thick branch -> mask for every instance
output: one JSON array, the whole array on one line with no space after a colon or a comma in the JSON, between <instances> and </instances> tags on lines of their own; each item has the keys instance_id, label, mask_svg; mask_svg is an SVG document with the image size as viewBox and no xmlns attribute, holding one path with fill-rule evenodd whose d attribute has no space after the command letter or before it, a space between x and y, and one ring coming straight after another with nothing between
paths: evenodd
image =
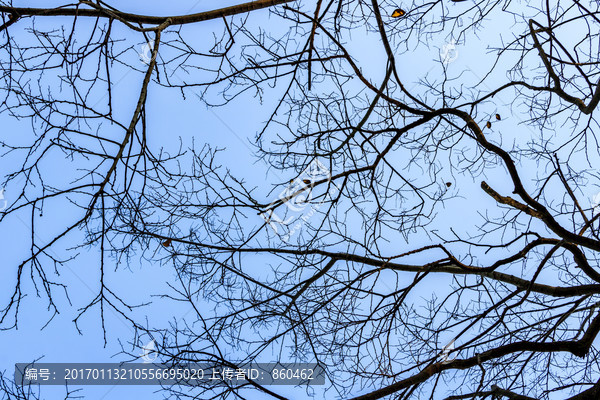
<instances>
[{"instance_id":1,"label":"thick branch","mask_svg":"<svg viewBox=\"0 0 600 400\"><path fill-rule=\"evenodd\" d=\"M159 25L170 19L170 25L180 25L215 19L238 14L250 12L256 10L290 2L293 0L258 0L250 2L228 7L193 14L177 16L155 16L127 13L115 10L94 9L65 7L49 8L33 8L13 7L0 5L0 12L4 13L8 13L22 17L31 16L75 16L103 18L117 18L131 23L150 24Z\"/></svg>"}]
</instances>

